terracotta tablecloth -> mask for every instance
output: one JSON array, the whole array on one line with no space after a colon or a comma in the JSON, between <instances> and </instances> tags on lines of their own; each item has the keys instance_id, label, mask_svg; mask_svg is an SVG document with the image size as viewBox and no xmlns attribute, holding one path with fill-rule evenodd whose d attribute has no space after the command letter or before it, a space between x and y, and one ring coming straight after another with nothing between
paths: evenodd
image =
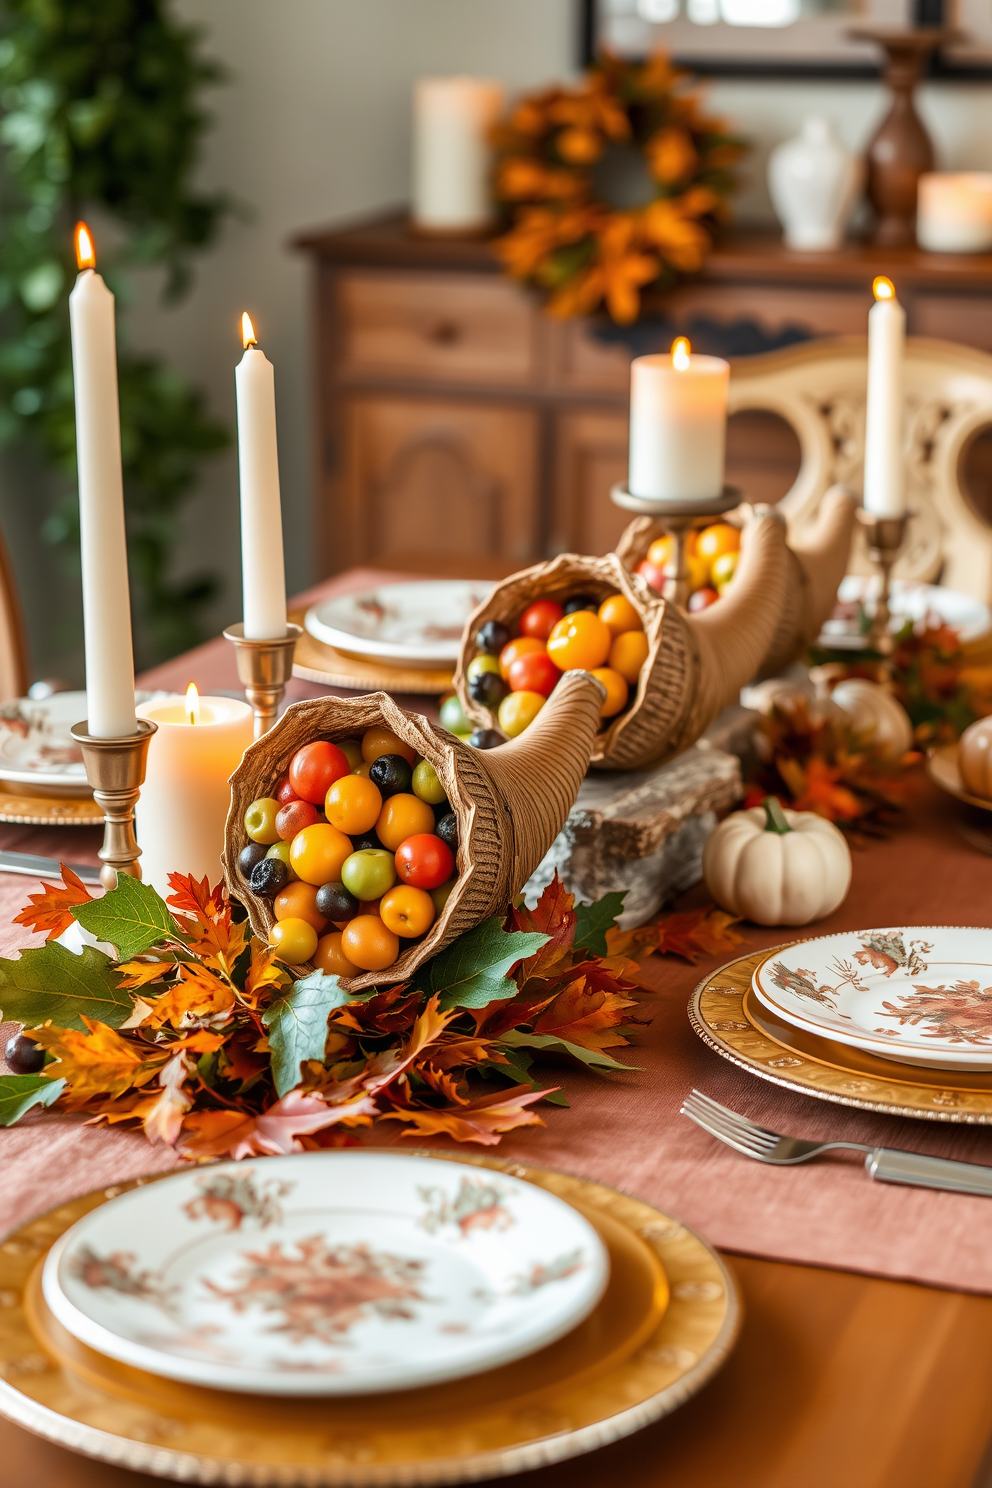
<instances>
[{"instance_id":1,"label":"terracotta tablecloth","mask_svg":"<svg viewBox=\"0 0 992 1488\"><path fill-rule=\"evenodd\" d=\"M872 1183L855 1154L786 1170L763 1167L722 1147L677 1113L680 1102L692 1085L769 1125L797 1135L854 1139L992 1164L992 1130L878 1117L795 1095L762 1082L718 1057L693 1035L686 1017L686 1001L698 978L721 963L713 959L693 968L670 956L649 961L646 972L657 997L658 1013L626 1057L641 1067L619 1076L554 1070L573 1105L543 1110L546 1126L506 1137L498 1152L603 1180L653 1200L695 1227L721 1248L782 1260L829 1266L980 1292L992 1292L992 1200ZM920 780L904 822L886 839L855 853L853 884L844 907L817 928L819 932L902 924L988 924L992 861L966 844L954 829L963 809ZM41 1113L0 1134L0 1231L81 1192L173 1165L171 1150L149 1147L142 1136ZM224 643L214 643L151 675L153 685L183 686L190 677L207 686L235 686L232 660ZM38 832L0 828L0 845L83 859L94 857L98 837L92 831ZM9 955L18 942L8 923L33 883L0 875L0 952ZM745 927L746 951L792 937ZM365 1139L394 1146L402 1140L390 1128ZM321 691L294 683L299 696ZM685 902L703 902L698 889Z\"/></svg>"}]
</instances>

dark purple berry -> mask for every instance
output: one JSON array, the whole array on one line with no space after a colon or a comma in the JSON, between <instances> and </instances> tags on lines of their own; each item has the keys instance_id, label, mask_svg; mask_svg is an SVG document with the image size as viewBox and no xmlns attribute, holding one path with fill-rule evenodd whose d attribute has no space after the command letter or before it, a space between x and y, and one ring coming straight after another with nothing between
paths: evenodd
<instances>
[{"instance_id":1,"label":"dark purple berry","mask_svg":"<svg viewBox=\"0 0 992 1488\"><path fill-rule=\"evenodd\" d=\"M478 728L471 734L468 741L471 746L480 749L489 749L497 747L506 741L504 736L499 730L491 728Z\"/></svg>"},{"instance_id":2,"label":"dark purple berry","mask_svg":"<svg viewBox=\"0 0 992 1488\"><path fill-rule=\"evenodd\" d=\"M468 693L474 701L495 712L510 689L500 675L490 672L480 672L468 680Z\"/></svg>"},{"instance_id":3,"label":"dark purple berry","mask_svg":"<svg viewBox=\"0 0 992 1488\"><path fill-rule=\"evenodd\" d=\"M27 1034L23 1032L10 1038L7 1042L5 1049L6 1062L10 1070L17 1074L33 1074L41 1071L45 1063L45 1050Z\"/></svg>"},{"instance_id":4,"label":"dark purple berry","mask_svg":"<svg viewBox=\"0 0 992 1488\"><path fill-rule=\"evenodd\" d=\"M453 852L457 852L458 842L458 824L456 814L450 811L436 823L435 833Z\"/></svg>"},{"instance_id":5,"label":"dark purple berry","mask_svg":"<svg viewBox=\"0 0 992 1488\"><path fill-rule=\"evenodd\" d=\"M498 655L503 648L511 640L511 633L506 625L496 620L490 620L482 626L476 636L476 646L483 652L490 655Z\"/></svg>"},{"instance_id":6,"label":"dark purple berry","mask_svg":"<svg viewBox=\"0 0 992 1488\"><path fill-rule=\"evenodd\" d=\"M410 792L412 783L412 767L403 756L395 754L385 754L378 757L370 766L369 778L376 786L384 799L397 794Z\"/></svg>"},{"instance_id":7,"label":"dark purple berry","mask_svg":"<svg viewBox=\"0 0 992 1488\"><path fill-rule=\"evenodd\" d=\"M264 858L268 848L263 844L251 841L240 852L238 858L238 867L243 877L249 880L257 863Z\"/></svg>"},{"instance_id":8,"label":"dark purple berry","mask_svg":"<svg viewBox=\"0 0 992 1488\"><path fill-rule=\"evenodd\" d=\"M330 882L317 889L316 902L317 911L329 921L338 922L349 920L359 913L359 900L340 882Z\"/></svg>"},{"instance_id":9,"label":"dark purple berry","mask_svg":"<svg viewBox=\"0 0 992 1488\"><path fill-rule=\"evenodd\" d=\"M590 610L597 611L599 607L595 599L590 596L580 594L571 597L564 602L563 606L564 614L568 615L580 611Z\"/></svg>"},{"instance_id":10,"label":"dark purple berry","mask_svg":"<svg viewBox=\"0 0 992 1488\"><path fill-rule=\"evenodd\" d=\"M256 864L251 873L249 881L252 892L258 896L271 898L281 891L289 880L289 869L281 859L265 857Z\"/></svg>"},{"instance_id":11,"label":"dark purple berry","mask_svg":"<svg viewBox=\"0 0 992 1488\"><path fill-rule=\"evenodd\" d=\"M375 832L373 831L368 833L351 837L352 846L355 852L370 849L382 850L383 845Z\"/></svg>"}]
</instances>

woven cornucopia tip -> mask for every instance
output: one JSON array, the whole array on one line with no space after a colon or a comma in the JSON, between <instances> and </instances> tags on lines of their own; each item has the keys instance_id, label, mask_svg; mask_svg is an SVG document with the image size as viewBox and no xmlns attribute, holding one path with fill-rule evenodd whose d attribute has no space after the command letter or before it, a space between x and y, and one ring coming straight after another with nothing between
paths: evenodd
<instances>
[{"instance_id":1,"label":"woven cornucopia tip","mask_svg":"<svg viewBox=\"0 0 992 1488\"><path fill-rule=\"evenodd\" d=\"M407 981L420 965L457 937L493 914L502 914L544 856L561 829L585 774L602 704L602 688L591 675L566 673L554 696L527 733L497 751L476 750L422 716L403 711L384 692L353 699L322 698L293 704L269 733L249 747L233 776L223 859L229 891L245 904L254 933L265 941L275 920L270 901L254 894L238 866L238 855L248 840L244 825L245 811L254 800L272 793L297 749L318 739L337 741L359 737L376 725L389 729L434 766L458 822L457 879L444 908L424 938L409 943L392 967L341 981L347 991ZM302 977L312 968L306 966L293 969Z\"/></svg>"}]
</instances>

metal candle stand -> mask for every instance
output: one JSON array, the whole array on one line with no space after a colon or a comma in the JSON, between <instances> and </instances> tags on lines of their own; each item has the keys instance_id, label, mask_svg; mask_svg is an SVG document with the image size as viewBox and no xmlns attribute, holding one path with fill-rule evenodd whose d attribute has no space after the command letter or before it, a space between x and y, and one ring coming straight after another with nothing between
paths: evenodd
<instances>
[{"instance_id":1,"label":"metal candle stand","mask_svg":"<svg viewBox=\"0 0 992 1488\"><path fill-rule=\"evenodd\" d=\"M134 830L135 807L145 776L148 746L158 726L150 720L138 719L135 734L116 738L100 738L89 735L88 720L72 726L71 734L81 748L88 781L93 790L95 802L103 809L105 824L104 841L98 855L103 865L100 876L104 889L111 890L116 886L118 874L123 873L137 879L141 878L139 859L141 850L137 843Z\"/></svg>"},{"instance_id":2,"label":"metal candle stand","mask_svg":"<svg viewBox=\"0 0 992 1488\"><path fill-rule=\"evenodd\" d=\"M673 554L666 567L665 597L683 609L687 606L689 595L689 573L686 537L693 529L707 525L714 518L742 504L743 494L738 488L725 485L719 495L701 500L681 501L643 498L631 494L625 483L616 483L611 490L611 499L618 507L652 517L667 528L673 539Z\"/></svg>"},{"instance_id":3,"label":"metal candle stand","mask_svg":"<svg viewBox=\"0 0 992 1488\"><path fill-rule=\"evenodd\" d=\"M892 569L904 546L908 525L914 514L910 512L890 517L876 515L859 508L856 515L864 530L870 559L879 576L880 586L867 638L867 645L882 657L882 669L887 676L891 669L891 658L895 649L895 641L890 628L890 598Z\"/></svg>"},{"instance_id":4,"label":"metal candle stand","mask_svg":"<svg viewBox=\"0 0 992 1488\"><path fill-rule=\"evenodd\" d=\"M253 640L244 638L242 622L224 629L224 636L235 647L238 675L254 713L254 739L258 739L268 732L276 721L287 682L292 675L293 661L296 644L303 634L302 626L288 622L285 636L277 639Z\"/></svg>"}]
</instances>

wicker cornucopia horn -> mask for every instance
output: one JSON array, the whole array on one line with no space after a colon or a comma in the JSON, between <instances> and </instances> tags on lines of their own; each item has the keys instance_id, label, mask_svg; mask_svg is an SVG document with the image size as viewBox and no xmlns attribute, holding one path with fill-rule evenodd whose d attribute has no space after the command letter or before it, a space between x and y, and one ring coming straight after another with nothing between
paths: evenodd
<instances>
[{"instance_id":1,"label":"wicker cornucopia horn","mask_svg":"<svg viewBox=\"0 0 992 1488\"><path fill-rule=\"evenodd\" d=\"M497 585L489 599L474 612L466 627L455 682L465 712L479 723L493 727L495 716L467 696L466 669L476 653L476 634L488 620L499 620L513 627L527 603L542 596L561 600L580 591L600 600L617 591L629 598L641 615L650 648L629 707L598 731L592 751L592 764L605 769L637 769L663 761L691 745L723 708L736 699L742 686L753 679L779 624L789 563L782 523L764 516L749 523L743 535L741 560L732 586L718 604L699 615L687 615L655 594L640 577L629 572L614 553L600 559L567 554L523 571ZM509 745L492 752L497 758Z\"/></svg>"},{"instance_id":2,"label":"wicker cornucopia horn","mask_svg":"<svg viewBox=\"0 0 992 1488\"><path fill-rule=\"evenodd\" d=\"M759 677L774 675L799 657L819 633L835 607L838 587L847 569L854 528L856 504L853 494L843 485L832 486L821 499L815 523L789 544L787 577L783 590L783 608L767 653L755 673ZM617 555L631 572L644 559L652 542L666 532L664 523L652 517L637 517L627 526L617 546Z\"/></svg>"},{"instance_id":3,"label":"wicker cornucopia horn","mask_svg":"<svg viewBox=\"0 0 992 1488\"><path fill-rule=\"evenodd\" d=\"M238 854L248 841L244 825L245 810L257 798L271 795L297 749L320 738L336 741L359 737L370 728L384 725L434 766L458 820L457 880L446 905L426 935L408 947L390 968L341 981L350 991L407 980L424 961L485 918L502 913L538 865L564 824L586 771L599 720L604 689L587 673L575 671L564 674L552 700L528 732L498 751L478 751L421 716L403 711L384 692L353 699L322 698L293 704L269 733L249 747L231 779L232 792L223 858L228 888L245 903L254 933L266 940L274 918L270 901L254 895L238 867Z\"/></svg>"}]
</instances>

